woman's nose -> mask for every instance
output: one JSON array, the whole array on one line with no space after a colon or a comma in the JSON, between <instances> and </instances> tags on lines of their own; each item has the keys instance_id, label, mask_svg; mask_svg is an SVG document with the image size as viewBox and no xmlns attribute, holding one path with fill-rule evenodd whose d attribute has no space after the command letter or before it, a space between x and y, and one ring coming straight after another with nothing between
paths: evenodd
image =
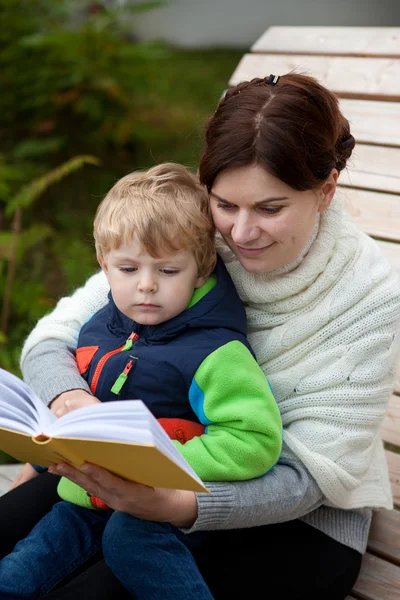
<instances>
[{"instance_id":1,"label":"woman's nose","mask_svg":"<svg viewBox=\"0 0 400 600\"><path fill-rule=\"evenodd\" d=\"M247 216L241 216L239 215L233 224L231 231L231 235L232 239L236 244L240 245L244 245L250 242L255 240L259 238L260 232L259 227Z\"/></svg>"}]
</instances>

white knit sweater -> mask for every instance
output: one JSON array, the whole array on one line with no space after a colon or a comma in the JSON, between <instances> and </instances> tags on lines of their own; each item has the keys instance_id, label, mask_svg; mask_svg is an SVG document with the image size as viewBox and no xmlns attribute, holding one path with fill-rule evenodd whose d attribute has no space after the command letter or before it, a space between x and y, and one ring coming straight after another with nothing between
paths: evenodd
<instances>
[{"instance_id":1,"label":"white knit sweater","mask_svg":"<svg viewBox=\"0 0 400 600\"><path fill-rule=\"evenodd\" d=\"M246 307L250 342L261 366L268 377L282 414L285 441L310 471L330 504L340 508L377 507L391 508L392 504L389 479L379 429L391 391L394 363L400 339L400 282L374 241L359 231L349 217L343 213L339 200L335 199L328 211L322 215L307 246L293 263L271 273L259 275L246 272L228 248L219 239L218 247ZM23 349L22 360L33 346L50 338L56 338L75 348L80 326L107 301L108 285L103 273L95 275L71 297L62 299L51 314L42 318L27 340Z\"/></svg>"}]
</instances>

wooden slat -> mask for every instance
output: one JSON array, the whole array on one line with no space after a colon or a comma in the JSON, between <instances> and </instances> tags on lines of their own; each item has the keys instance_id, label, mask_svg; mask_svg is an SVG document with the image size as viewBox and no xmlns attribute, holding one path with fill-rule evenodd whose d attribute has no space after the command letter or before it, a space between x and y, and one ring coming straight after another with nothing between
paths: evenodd
<instances>
[{"instance_id":1,"label":"wooden slat","mask_svg":"<svg viewBox=\"0 0 400 600\"><path fill-rule=\"evenodd\" d=\"M392 243L388 242L377 242L382 252L391 263L396 270L400 272L400 248L399 244ZM400 367L399 365L397 374L397 378L400 379Z\"/></svg>"},{"instance_id":2,"label":"wooden slat","mask_svg":"<svg viewBox=\"0 0 400 600\"><path fill-rule=\"evenodd\" d=\"M400 197L392 194L355 189L343 187L338 190L345 209L351 215L362 231L367 232L370 236L396 241L400 241ZM354 176L350 172L347 177L352 181ZM398 249L400 261L400 245ZM338 179L341 181L342 177Z\"/></svg>"},{"instance_id":3,"label":"wooden slat","mask_svg":"<svg viewBox=\"0 0 400 600\"><path fill-rule=\"evenodd\" d=\"M394 380L394 384L393 388L395 392L399 395L400 395L400 360L398 357L396 367ZM400 402L400 397L398 400L399 404Z\"/></svg>"},{"instance_id":4,"label":"wooden slat","mask_svg":"<svg viewBox=\"0 0 400 600\"><path fill-rule=\"evenodd\" d=\"M383 191L395 194L400 194L400 148L393 148L363 144L358 144L355 148L346 168L340 175L339 180L340 185L379 191Z\"/></svg>"},{"instance_id":5,"label":"wooden slat","mask_svg":"<svg viewBox=\"0 0 400 600\"><path fill-rule=\"evenodd\" d=\"M400 59L370 58L335 57L298 55L266 54L245 54L240 61L229 82L231 86L245 80L249 80L255 77L265 77L271 73L282 75L293 71L312 75L318 79L322 84L342 97L396 101L400 101Z\"/></svg>"},{"instance_id":6,"label":"wooden slat","mask_svg":"<svg viewBox=\"0 0 400 600\"><path fill-rule=\"evenodd\" d=\"M353 593L364 600L399 600L400 594L400 567L389 563L377 557L370 555L368 552L363 558L361 573L353 589Z\"/></svg>"},{"instance_id":7,"label":"wooden slat","mask_svg":"<svg viewBox=\"0 0 400 600\"><path fill-rule=\"evenodd\" d=\"M381 427L381 433L383 440L397 446L400 446L400 396L392 395L389 401L388 410ZM400 476L400 469L399 471L399 478Z\"/></svg>"},{"instance_id":8,"label":"wooden slat","mask_svg":"<svg viewBox=\"0 0 400 600\"><path fill-rule=\"evenodd\" d=\"M375 554L388 561L400 566L400 547L399 543L400 537L400 512L395 510L383 510L374 512L368 543L368 549L370 553Z\"/></svg>"},{"instance_id":9,"label":"wooden slat","mask_svg":"<svg viewBox=\"0 0 400 600\"><path fill-rule=\"evenodd\" d=\"M340 99L340 106L343 113L350 122L353 135L358 142L396 146L400 146L400 103L369 100L345 99Z\"/></svg>"},{"instance_id":10,"label":"wooden slat","mask_svg":"<svg viewBox=\"0 0 400 600\"><path fill-rule=\"evenodd\" d=\"M283 53L308 54L337 55L370 56L384 56L391 57L400 56L400 28L396 27L304 27L296 26L280 27L270 27L254 44L251 49L254 52Z\"/></svg>"},{"instance_id":11,"label":"wooden slat","mask_svg":"<svg viewBox=\"0 0 400 600\"><path fill-rule=\"evenodd\" d=\"M385 451L386 459L388 464L394 504L397 506L400 506L400 455L390 451Z\"/></svg>"}]
</instances>

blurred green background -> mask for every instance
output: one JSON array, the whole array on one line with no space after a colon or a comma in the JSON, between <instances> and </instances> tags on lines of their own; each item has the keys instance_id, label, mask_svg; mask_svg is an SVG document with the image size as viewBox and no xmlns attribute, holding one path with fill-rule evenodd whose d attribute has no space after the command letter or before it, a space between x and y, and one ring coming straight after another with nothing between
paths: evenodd
<instances>
[{"instance_id":1,"label":"blurred green background","mask_svg":"<svg viewBox=\"0 0 400 600\"><path fill-rule=\"evenodd\" d=\"M202 132L207 118L213 111L244 50L219 48L203 50L178 49L161 42L140 42L135 39L135 17L139 11L157 10L159 2L148 2L124 7L81 0L0 0L0 140L0 366L20 376L18 361L23 341L40 317L51 310L61 296L70 293L97 269L92 238L92 220L98 203L114 182L128 172L167 160L178 161L196 170L202 146ZM0 456L0 463L8 458Z\"/></svg>"}]
</instances>

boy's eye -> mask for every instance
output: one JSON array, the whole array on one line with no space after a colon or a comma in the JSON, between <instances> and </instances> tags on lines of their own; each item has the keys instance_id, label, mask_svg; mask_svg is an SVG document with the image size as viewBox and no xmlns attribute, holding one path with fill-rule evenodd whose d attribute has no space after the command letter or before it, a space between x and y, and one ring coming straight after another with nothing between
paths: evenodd
<instances>
[{"instance_id":1,"label":"boy's eye","mask_svg":"<svg viewBox=\"0 0 400 600\"><path fill-rule=\"evenodd\" d=\"M179 273L179 270L175 269L161 269L161 271L163 274L170 275L174 275Z\"/></svg>"},{"instance_id":2,"label":"boy's eye","mask_svg":"<svg viewBox=\"0 0 400 600\"><path fill-rule=\"evenodd\" d=\"M119 270L122 272L128 273L132 273L138 270L137 269L136 267L119 267Z\"/></svg>"}]
</instances>

